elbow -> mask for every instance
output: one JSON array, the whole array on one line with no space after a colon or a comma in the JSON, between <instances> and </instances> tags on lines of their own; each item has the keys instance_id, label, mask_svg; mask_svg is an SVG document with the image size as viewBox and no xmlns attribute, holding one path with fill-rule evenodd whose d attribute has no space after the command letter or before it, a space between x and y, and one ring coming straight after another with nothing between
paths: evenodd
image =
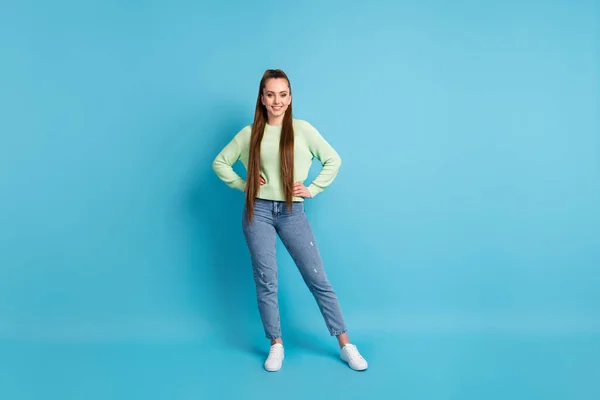
<instances>
[{"instance_id":1,"label":"elbow","mask_svg":"<svg viewBox=\"0 0 600 400\"><path fill-rule=\"evenodd\" d=\"M331 159L331 165L335 167L336 170L339 170L342 164L342 160L338 153Z\"/></svg>"},{"instance_id":2,"label":"elbow","mask_svg":"<svg viewBox=\"0 0 600 400\"><path fill-rule=\"evenodd\" d=\"M214 172L217 172L221 164L221 162L218 156L214 159L213 159L211 167Z\"/></svg>"},{"instance_id":3,"label":"elbow","mask_svg":"<svg viewBox=\"0 0 600 400\"><path fill-rule=\"evenodd\" d=\"M323 166L337 170L341 167L342 163L342 161L341 157L337 154L335 155L330 157L326 160L323 162Z\"/></svg>"}]
</instances>

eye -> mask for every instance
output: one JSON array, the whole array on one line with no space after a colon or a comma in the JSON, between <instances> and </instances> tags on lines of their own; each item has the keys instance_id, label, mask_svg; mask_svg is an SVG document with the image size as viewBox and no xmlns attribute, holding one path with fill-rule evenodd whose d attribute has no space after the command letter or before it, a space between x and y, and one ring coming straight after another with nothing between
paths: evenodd
<instances>
[{"instance_id":1,"label":"eye","mask_svg":"<svg viewBox=\"0 0 600 400\"><path fill-rule=\"evenodd\" d=\"M287 95L287 93L283 93L282 96L282 97L286 97Z\"/></svg>"},{"instance_id":2,"label":"eye","mask_svg":"<svg viewBox=\"0 0 600 400\"><path fill-rule=\"evenodd\" d=\"M271 98L273 95L269 93L267 96L267 97Z\"/></svg>"}]
</instances>

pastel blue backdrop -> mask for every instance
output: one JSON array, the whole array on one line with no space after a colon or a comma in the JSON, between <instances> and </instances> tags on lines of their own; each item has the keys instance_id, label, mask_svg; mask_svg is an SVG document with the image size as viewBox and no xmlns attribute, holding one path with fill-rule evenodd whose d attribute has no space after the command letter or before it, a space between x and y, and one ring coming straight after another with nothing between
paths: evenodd
<instances>
[{"instance_id":1,"label":"pastel blue backdrop","mask_svg":"<svg viewBox=\"0 0 600 400\"><path fill-rule=\"evenodd\" d=\"M510 1L306 1L302 2L222 1L8 1L0 5L0 390L2 399L251 399L255 398L484 399L598 399L600 360L600 4L594 0ZM271 375L261 369L269 343L263 338L247 252L240 227L243 195L220 183L210 168L214 156L252 117L260 77L267 68L283 68L292 80L295 117L310 121L339 152L344 162L338 178L328 190L306 204L330 279L339 296L352 338L372 365L368 371L356 374L343 364L315 304L283 246L279 243L281 310L287 357L282 371Z\"/></svg>"}]
</instances>

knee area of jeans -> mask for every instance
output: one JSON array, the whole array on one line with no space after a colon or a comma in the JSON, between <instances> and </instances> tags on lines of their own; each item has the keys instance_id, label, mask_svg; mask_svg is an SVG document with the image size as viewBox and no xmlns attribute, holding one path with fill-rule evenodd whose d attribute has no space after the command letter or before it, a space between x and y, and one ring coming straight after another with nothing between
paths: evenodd
<instances>
[{"instance_id":1,"label":"knee area of jeans","mask_svg":"<svg viewBox=\"0 0 600 400\"><path fill-rule=\"evenodd\" d=\"M265 293L276 293L278 289L278 286L276 281L262 280L258 280L257 284L261 291Z\"/></svg>"},{"instance_id":2,"label":"knee area of jeans","mask_svg":"<svg viewBox=\"0 0 600 400\"><path fill-rule=\"evenodd\" d=\"M306 266L304 274L307 279L311 281L320 282L328 282L328 278L321 264L315 264L314 265Z\"/></svg>"},{"instance_id":3,"label":"knee area of jeans","mask_svg":"<svg viewBox=\"0 0 600 400\"><path fill-rule=\"evenodd\" d=\"M278 280L277 274L272 274L266 273L262 270L257 268L255 268L253 272L255 278L257 282L258 283L262 285L276 285Z\"/></svg>"},{"instance_id":4,"label":"knee area of jeans","mask_svg":"<svg viewBox=\"0 0 600 400\"><path fill-rule=\"evenodd\" d=\"M274 291L277 290L277 282L273 281L267 281L265 284L265 286L266 288Z\"/></svg>"},{"instance_id":5,"label":"knee area of jeans","mask_svg":"<svg viewBox=\"0 0 600 400\"><path fill-rule=\"evenodd\" d=\"M333 290L331 283L329 281L326 276L322 275L318 277L313 277L309 279L307 283L311 290L316 290L322 292L332 292Z\"/></svg>"}]
</instances>

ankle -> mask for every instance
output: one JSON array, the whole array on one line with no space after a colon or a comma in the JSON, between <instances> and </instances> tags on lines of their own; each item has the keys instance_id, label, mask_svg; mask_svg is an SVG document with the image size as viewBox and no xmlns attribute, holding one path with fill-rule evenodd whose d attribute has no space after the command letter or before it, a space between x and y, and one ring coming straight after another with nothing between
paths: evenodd
<instances>
[{"instance_id":1,"label":"ankle","mask_svg":"<svg viewBox=\"0 0 600 400\"><path fill-rule=\"evenodd\" d=\"M337 339L341 350L344 346L350 343L350 340L347 332L345 332L337 336Z\"/></svg>"},{"instance_id":2,"label":"ankle","mask_svg":"<svg viewBox=\"0 0 600 400\"><path fill-rule=\"evenodd\" d=\"M278 338L279 339L272 339L271 342L271 346L273 346L273 345L278 343L282 345L283 345L283 343L282 339Z\"/></svg>"}]
</instances>

